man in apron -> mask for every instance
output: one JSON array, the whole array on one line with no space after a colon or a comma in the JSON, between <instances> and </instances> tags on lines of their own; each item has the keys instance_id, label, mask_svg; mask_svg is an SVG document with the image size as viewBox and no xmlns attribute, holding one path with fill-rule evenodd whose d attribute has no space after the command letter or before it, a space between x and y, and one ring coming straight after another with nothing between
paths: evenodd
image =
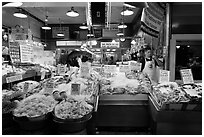
<instances>
[{"instance_id":1,"label":"man in apron","mask_svg":"<svg viewBox=\"0 0 204 137\"><path fill-rule=\"evenodd\" d=\"M158 82L158 73L159 69L158 71L159 67L157 66L162 66L162 63L154 56L152 56L152 51L150 47L146 47L144 50L144 57L141 61L142 65L142 72L147 74L149 77L152 83L154 84Z\"/></svg>"}]
</instances>

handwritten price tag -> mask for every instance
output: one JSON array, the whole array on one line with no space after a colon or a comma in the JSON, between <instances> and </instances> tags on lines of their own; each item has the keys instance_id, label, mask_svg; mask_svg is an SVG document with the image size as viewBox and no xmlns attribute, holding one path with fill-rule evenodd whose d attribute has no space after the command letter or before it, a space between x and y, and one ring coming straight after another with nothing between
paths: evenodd
<instances>
[{"instance_id":1,"label":"handwritten price tag","mask_svg":"<svg viewBox=\"0 0 204 137\"><path fill-rule=\"evenodd\" d=\"M191 69L184 69L180 70L180 71L183 82L183 84L190 84L194 83L193 77Z\"/></svg>"},{"instance_id":2,"label":"handwritten price tag","mask_svg":"<svg viewBox=\"0 0 204 137\"><path fill-rule=\"evenodd\" d=\"M130 70L130 66L128 65L119 65L119 71L122 72L129 72Z\"/></svg>"},{"instance_id":3,"label":"handwritten price tag","mask_svg":"<svg viewBox=\"0 0 204 137\"><path fill-rule=\"evenodd\" d=\"M164 70L160 70L159 81L159 83L165 82L169 82L170 78L170 71Z\"/></svg>"},{"instance_id":4,"label":"handwritten price tag","mask_svg":"<svg viewBox=\"0 0 204 137\"><path fill-rule=\"evenodd\" d=\"M116 71L116 65L104 65L104 72L107 73L115 73Z\"/></svg>"},{"instance_id":5,"label":"handwritten price tag","mask_svg":"<svg viewBox=\"0 0 204 137\"><path fill-rule=\"evenodd\" d=\"M80 95L80 84L77 84L75 83L71 85L71 95Z\"/></svg>"},{"instance_id":6,"label":"handwritten price tag","mask_svg":"<svg viewBox=\"0 0 204 137\"><path fill-rule=\"evenodd\" d=\"M17 75L15 76L7 77L6 80L7 83L9 83L21 80L23 79L22 76L23 75Z\"/></svg>"}]
</instances>

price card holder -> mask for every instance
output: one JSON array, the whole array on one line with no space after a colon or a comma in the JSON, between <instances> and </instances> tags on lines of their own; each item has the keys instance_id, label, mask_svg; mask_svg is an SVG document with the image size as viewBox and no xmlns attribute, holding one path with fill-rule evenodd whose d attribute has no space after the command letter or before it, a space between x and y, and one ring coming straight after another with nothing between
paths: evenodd
<instances>
[{"instance_id":1,"label":"price card holder","mask_svg":"<svg viewBox=\"0 0 204 137\"><path fill-rule=\"evenodd\" d=\"M42 71L41 74L41 79L42 81L45 77L46 71Z\"/></svg>"},{"instance_id":2,"label":"price card holder","mask_svg":"<svg viewBox=\"0 0 204 137\"><path fill-rule=\"evenodd\" d=\"M122 72L130 72L130 66L128 65L119 65L119 71Z\"/></svg>"},{"instance_id":3,"label":"price card holder","mask_svg":"<svg viewBox=\"0 0 204 137\"><path fill-rule=\"evenodd\" d=\"M159 83L165 82L169 82L170 80L170 71L164 70L160 70L159 77Z\"/></svg>"},{"instance_id":4,"label":"price card holder","mask_svg":"<svg viewBox=\"0 0 204 137\"><path fill-rule=\"evenodd\" d=\"M116 71L116 65L104 65L104 72L107 73L115 73Z\"/></svg>"},{"instance_id":5,"label":"price card holder","mask_svg":"<svg viewBox=\"0 0 204 137\"><path fill-rule=\"evenodd\" d=\"M22 76L23 75L14 75L16 76L7 77L6 79L6 83L9 83L21 80L23 79Z\"/></svg>"},{"instance_id":6,"label":"price card holder","mask_svg":"<svg viewBox=\"0 0 204 137\"><path fill-rule=\"evenodd\" d=\"M23 92L26 93L27 93L29 88L29 83L27 82L24 83Z\"/></svg>"},{"instance_id":7,"label":"price card holder","mask_svg":"<svg viewBox=\"0 0 204 137\"><path fill-rule=\"evenodd\" d=\"M80 95L80 84L74 83L72 84L71 85L71 95Z\"/></svg>"},{"instance_id":8,"label":"price card holder","mask_svg":"<svg viewBox=\"0 0 204 137\"><path fill-rule=\"evenodd\" d=\"M184 84L193 84L194 82L194 81L191 69L181 69L180 71L183 83Z\"/></svg>"},{"instance_id":9,"label":"price card holder","mask_svg":"<svg viewBox=\"0 0 204 137\"><path fill-rule=\"evenodd\" d=\"M80 69L82 78L83 77L89 77L89 71L91 67L91 65L86 62L87 63L82 63Z\"/></svg>"},{"instance_id":10,"label":"price card holder","mask_svg":"<svg viewBox=\"0 0 204 137\"><path fill-rule=\"evenodd\" d=\"M57 68L58 75L65 75L66 73L67 67L66 66L68 65L63 65L59 64L58 63Z\"/></svg>"}]
</instances>

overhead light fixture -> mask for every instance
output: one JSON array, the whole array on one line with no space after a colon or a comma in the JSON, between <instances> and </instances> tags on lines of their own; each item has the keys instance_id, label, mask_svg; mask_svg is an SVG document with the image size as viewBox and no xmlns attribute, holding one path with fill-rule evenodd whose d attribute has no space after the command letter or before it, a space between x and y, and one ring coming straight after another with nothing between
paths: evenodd
<instances>
[{"instance_id":1,"label":"overhead light fixture","mask_svg":"<svg viewBox=\"0 0 204 137\"><path fill-rule=\"evenodd\" d=\"M179 47L181 46L176 46L177 49L181 48Z\"/></svg>"},{"instance_id":2,"label":"overhead light fixture","mask_svg":"<svg viewBox=\"0 0 204 137\"><path fill-rule=\"evenodd\" d=\"M5 2L1 3L4 4L3 7L19 7L24 3L20 2Z\"/></svg>"},{"instance_id":3,"label":"overhead light fixture","mask_svg":"<svg viewBox=\"0 0 204 137\"><path fill-rule=\"evenodd\" d=\"M40 27L45 30L50 30L52 28L50 27L46 24L44 25L46 26Z\"/></svg>"},{"instance_id":4,"label":"overhead light fixture","mask_svg":"<svg viewBox=\"0 0 204 137\"><path fill-rule=\"evenodd\" d=\"M88 31L87 37L94 37L93 30L92 28L89 30Z\"/></svg>"},{"instance_id":5,"label":"overhead light fixture","mask_svg":"<svg viewBox=\"0 0 204 137\"><path fill-rule=\"evenodd\" d=\"M186 46L189 48L190 48L190 45Z\"/></svg>"},{"instance_id":6,"label":"overhead light fixture","mask_svg":"<svg viewBox=\"0 0 204 137\"><path fill-rule=\"evenodd\" d=\"M120 38L120 41L124 42L125 40L125 38Z\"/></svg>"},{"instance_id":7,"label":"overhead light fixture","mask_svg":"<svg viewBox=\"0 0 204 137\"><path fill-rule=\"evenodd\" d=\"M116 43L116 42L113 38L112 43Z\"/></svg>"},{"instance_id":8,"label":"overhead light fixture","mask_svg":"<svg viewBox=\"0 0 204 137\"><path fill-rule=\"evenodd\" d=\"M93 37L95 35L91 34L87 34L88 37Z\"/></svg>"},{"instance_id":9,"label":"overhead light fixture","mask_svg":"<svg viewBox=\"0 0 204 137\"><path fill-rule=\"evenodd\" d=\"M12 15L16 16L14 17L23 18L27 18L27 15L21 10L23 9L20 9Z\"/></svg>"},{"instance_id":10,"label":"overhead light fixture","mask_svg":"<svg viewBox=\"0 0 204 137\"><path fill-rule=\"evenodd\" d=\"M116 49L112 49L112 51L116 51Z\"/></svg>"},{"instance_id":11,"label":"overhead light fixture","mask_svg":"<svg viewBox=\"0 0 204 137\"><path fill-rule=\"evenodd\" d=\"M73 9L75 8L73 7L71 7L71 10L66 13L66 15L71 17L75 17L79 16L79 13Z\"/></svg>"},{"instance_id":12,"label":"overhead light fixture","mask_svg":"<svg viewBox=\"0 0 204 137\"><path fill-rule=\"evenodd\" d=\"M46 16L45 21L46 22L48 22L48 16Z\"/></svg>"},{"instance_id":13,"label":"overhead light fixture","mask_svg":"<svg viewBox=\"0 0 204 137\"><path fill-rule=\"evenodd\" d=\"M130 8L137 8L135 6L131 5L128 3L124 3L123 5Z\"/></svg>"},{"instance_id":14,"label":"overhead light fixture","mask_svg":"<svg viewBox=\"0 0 204 137\"><path fill-rule=\"evenodd\" d=\"M61 22L59 17L60 28L60 32L57 33L57 36L60 37L64 37L64 33L61 32Z\"/></svg>"},{"instance_id":15,"label":"overhead light fixture","mask_svg":"<svg viewBox=\"0 0 204 137\"><path fill-rule=\"evenodd\" d=\"M127 25L123 24L125 23L120 23L118 26L118 28L127 28Z\"/></svg>"},{"instance_id":16,"label":"overhead light fixture","mask_svg":"<svg viewBox=\"0 0 204 137\"><path fill-rule=\"evenodd\" d=\"M121 15L125 16L129 16L133 14L134 13L130 8L126 8L121 11Z\"/></svg>"},{"instance_id":17,"label":"overhead light fixture","mask_svg":"<svg viewBox=\"0 0 204 137\"><path fill-rule=\"evenodd\" d=\"M88 29L88 26L84 23L78 28L83 29Z\"/></svg>"},{"instance_id":18,"label":"overhead light fixture","mask_svg":"<svg viewBox=\"0 0 204 137\"><path fill-rule=\"evenodd\" d=\"M120 32L115 35L119 36L124 36L124 33Z\"/></svg>"}]
</instances>

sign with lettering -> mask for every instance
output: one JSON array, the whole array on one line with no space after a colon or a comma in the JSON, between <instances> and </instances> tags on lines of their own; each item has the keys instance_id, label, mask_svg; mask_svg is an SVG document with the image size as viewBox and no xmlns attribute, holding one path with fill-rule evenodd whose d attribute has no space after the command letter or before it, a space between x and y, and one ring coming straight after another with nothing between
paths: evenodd
<instances>
[{"instance_id":1,"label":"sign with lettering","mask_svg":"<svg viewBox=\"0 0 204 137\"><path fill-rule=\"evenodd\" d=\"M128 65L119 65L119 71L122 72L129 72L130 70L130 66Z\"/></svg>"},{"instance_id":2,"label":"sign with lettering","mask_svg":"<svg viewBox=\"0 0 204 137\"><path fill-rule=\"evenodd\" d=\"M159 83L165 82L169 82L170 78L170 71L164 70L160 70L159 79Z\"/></svg>"},{"instance_id":3,"label":"sign with lettering","mask_svg":"<svg viewBox=\"0 0 204 137\"><path fill-rule=\"evenodd\" d=\"M74 83L72 84L71 85L71 95L80 95L80 84Z\"/></svg>"},{"instance_id":4,"label":"sign with lettering","mask_svg":"<svg viewBox=\"0 0 204 137\"><path fill-rule=\"evenodd\" d=\"M120 42L101 42L101 49L103 47L107 48L108 47L115 47L119 48L120 44Z\"/></svg>"},{"instance_id":5,"label":"sign with lettering","mask_svg":"<svg viewBox=\"0 0 204 137\"><path fill-rule=\"evenodd\" d=\"M6 79L6 83L9 83L21 80L23 79L22 76L23 75L14 75L16 76L7 77Z\"/></svg>"},{"instance_id":6,"label":"sign with lettering","mask_svg":"<svg viewBox=\"0 0 204 137\"><path fill-rule=\"evenodd\" d=\"M89 71L91 67L91 66L92 65L87 62L83 63L82 63L80 67L81 72L81 76L84 77L88 77L89 75Z\"/></svg>"},{"instance_id":7,"label":"sign with lettering","mask_svg":"<svg viewBox=\"0 0 204 137\"><path fill-rule=\"evenodd\" d=\"M107 73L115 73L116 71L116 65L104 65L104 72Z\"/></svg>"},{"instance_id":8,"label":"sign with lettering","mask_svg":"<svg viewBox=\"0 0 204 137\"><path fill-rule=\"evenodd\" d=\"M180 70L180 71L183 82L183 84L190 84L194 83L193 77L191 69L184 69Z\"/></svg>"},{"instance_id":9,"label":"sign with lettering","mask_svg":"<svg viewBox=\"0 0 204 137\"><path fill-rule=\"evenodd\" d=\"M58 64L57 67L57 71L59 75L65 75L66 71L67 71L67 67L66 66L68 65L64 65Z\"/></svg>"}]
</instances>

